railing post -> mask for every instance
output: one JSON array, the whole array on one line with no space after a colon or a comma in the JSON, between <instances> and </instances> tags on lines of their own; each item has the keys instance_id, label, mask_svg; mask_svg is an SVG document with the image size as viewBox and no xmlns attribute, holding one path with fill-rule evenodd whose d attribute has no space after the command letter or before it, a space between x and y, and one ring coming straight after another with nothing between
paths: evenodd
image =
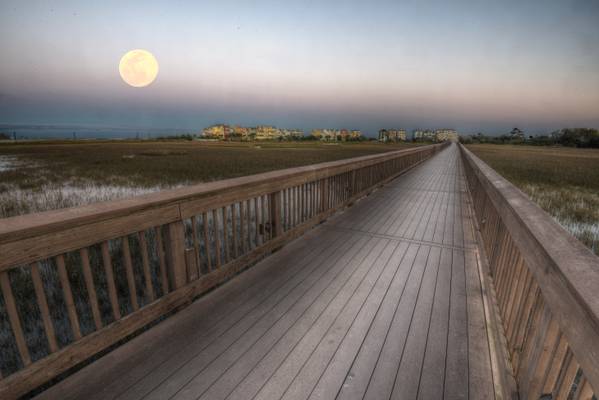
<instances>
[{"instance_id":1,"label":"railing post","mask_svg":"<svg viewBox=\"0 0 599 400\"><path fill-rule=\"evenodd\" d=\"M281 205L280 192L269 193L269 204L270 212L271 232L273 238L282 235L281 222Z\"/></svg>"},{"instance_id":2,"label":"railing post","mask_svg":"<svg viewBox=\"0 0 599 400\"><path fill-rule=\"evenodd\" d=\"M329 178L323 178L320 183L321 197L321 211L324 212L327 210L329 202Z\"/></svg>"},{"instance_id":3,"label":"railing post","mask_svg":"<svg viewBox=\"0 0 599 400\"><path fill-rule=\"evenodd\" d=\"M185 229L182 221L177 221L166 225L166 238L165 242L168 270L169 285L172 291L184 286L187 282L185 244Z\"/></svg>"}]
</instances>

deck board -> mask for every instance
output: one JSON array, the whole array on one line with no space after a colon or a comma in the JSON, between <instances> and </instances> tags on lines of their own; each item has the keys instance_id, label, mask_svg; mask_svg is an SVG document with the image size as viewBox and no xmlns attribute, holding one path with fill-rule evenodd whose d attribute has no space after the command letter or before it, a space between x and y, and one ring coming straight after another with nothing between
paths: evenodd
<instances>
[{"instance_id":1,"label":"deck board","mask_svg":"<svg viewBox=\"0 0 599 400\"><path fill-rule=\"evenodd\" d=\"M88 399L399 399L488 399L494 397L491 360L471 216L462 166L457 147L453 145L370 195L175 315L44 392L39 398Z\"/></svg>"}]
</instances>

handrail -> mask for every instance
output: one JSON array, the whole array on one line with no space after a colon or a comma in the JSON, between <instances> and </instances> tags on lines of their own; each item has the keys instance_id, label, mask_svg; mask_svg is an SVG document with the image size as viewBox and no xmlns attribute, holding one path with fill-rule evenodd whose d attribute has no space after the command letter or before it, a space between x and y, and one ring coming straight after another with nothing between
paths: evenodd
<instances>
[{"instance_id":1,"label":"handrail","mask_svg":"<svg viewBox=\"0 0 599 400\"><path fill-rule=\"evenodd\" d=\"M121 200L0 220L0 285L3 301L0 305L0 315L6 315L14 338L12 345L4 347L0 365L0 398L14 398L24 394L100 352L159 318L188 303L199 295L216 286L382 184L404 172L438 152L448 144L438 144L218 181ZM42 337L32 338L32 324L41 329ZM57 326L70 334L70 338L59 337Z\"/></svg>"},{"instance_id":2,"label":"handrail","mask_svg":"<svg viewBox=\"0 0 599 400\"><path fill-rule=\"evenodd\" d=\"M549 393L555 398L566 398L573 390L575 398L591 398L594 389L599 389L599 258L571 235L522 192L460 144L462 155L483 243L497 292L498 306L502 317L515 377L518 383L521 398L538 398ZM582 372L581 380L574 384L580 366Z\"/></svg>"}]
</instances>

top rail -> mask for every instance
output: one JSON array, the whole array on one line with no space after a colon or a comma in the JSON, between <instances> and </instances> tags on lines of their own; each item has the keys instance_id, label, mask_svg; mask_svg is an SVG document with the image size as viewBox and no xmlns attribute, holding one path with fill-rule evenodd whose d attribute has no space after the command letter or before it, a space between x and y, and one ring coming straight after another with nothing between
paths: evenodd
<instances>
[{"instance_id":1,"label":"top rail","mask_svg":"<svg viewBox=\"0 0 599 400\"><path fill-rule=\"evenodd\" d=\"M523 193L467 149L460 145L483 243L493 277L515 375L518 381L521 398L538 398L549 393L555 398L565 398L572 392L575 398L584 398L599 387L599 259ZM582 377L579 383L575 381L580 366Z\"/></svg>"},{"instance_id":2,"label":"top rail","mask_svg":"<svg viewBox=\"0 0 599 400\"><path fill-rule=\"evenodd\" d=\"M0 220L0 320L8 322L0 324L0 398L17 398L110 346L221 283L325 219L333 213L440 151L448 143L426 146L218 181L121 200Z\"/></svg>"}]
</instances>

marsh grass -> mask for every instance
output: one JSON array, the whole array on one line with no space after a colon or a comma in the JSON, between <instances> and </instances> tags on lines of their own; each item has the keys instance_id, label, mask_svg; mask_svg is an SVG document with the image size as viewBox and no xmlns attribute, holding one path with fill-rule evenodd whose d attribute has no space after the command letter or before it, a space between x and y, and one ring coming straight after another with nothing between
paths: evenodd
<instances>
[{"instance_id":1,"label":"marsh grass","mask_svg":"<svg viewBox=\"0 0 599 400\"><path fill-rule=\"evenodd\" d=\"M468 145L469 149L507 179L518 187L566 229L591 249L594 253L599 255L599 150L556 147L545 147L498 145Z\"/></svg>"},{"instance_id":2,"label":"marsh grass","mask_svg":"<svg viewBox=\"0 0 599 400\"><path fill-rule=\"evenodd\" d=\"M412 144L351 143L334 145L296 142L224 143L133 141L86 141L82 142L37 142L18 144L0 144L0 218L80 205L120 198L124 198L168 188L253 174L280 169L324 162L406 148Z\"/></svg>"}]
</instances>

